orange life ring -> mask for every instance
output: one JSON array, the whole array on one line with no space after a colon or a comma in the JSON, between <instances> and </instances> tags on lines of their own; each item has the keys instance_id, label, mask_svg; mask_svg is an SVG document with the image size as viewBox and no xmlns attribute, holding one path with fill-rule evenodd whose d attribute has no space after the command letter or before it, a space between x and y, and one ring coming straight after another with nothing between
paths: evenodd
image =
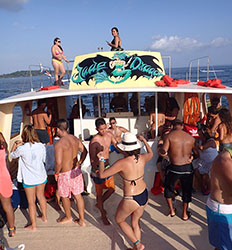
<instances>
[{"instance_id":1,"label":"orange life ring","mask_svg":"<svg viewBox=\"0 0 232 250\"><path fill-rule=\"evenodd\" d=\"M50 144L53 144L53 140L55 136L55 132L56 128L57 127L47 126L47 130L50 140Z\"/></svg>"}]
</instances>

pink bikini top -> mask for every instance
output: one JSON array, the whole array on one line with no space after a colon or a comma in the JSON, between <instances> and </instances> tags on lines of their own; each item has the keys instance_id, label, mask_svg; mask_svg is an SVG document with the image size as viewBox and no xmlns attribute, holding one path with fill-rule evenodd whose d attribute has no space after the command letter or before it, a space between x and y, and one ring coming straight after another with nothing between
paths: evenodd
<instances>
[{"instance_id":1,"label":"pink bikini top","mask_svg":"<svg viewBox=\"0 0 232 250\"><path fill-rule=\"evenodd\" d=\"M63 51L56 51L56 55L63 54Z\"/></svg>"}]
</instances>

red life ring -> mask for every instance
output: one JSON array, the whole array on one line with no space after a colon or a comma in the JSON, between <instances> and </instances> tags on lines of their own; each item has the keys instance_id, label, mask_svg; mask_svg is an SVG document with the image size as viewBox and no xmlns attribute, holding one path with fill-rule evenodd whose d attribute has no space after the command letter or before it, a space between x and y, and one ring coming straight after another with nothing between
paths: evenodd
<instances>
[{"instance_id":1,"label":"red life ring","mask_svg":"<svg viewBox=\"0 0 232 250\"><path fill-rule=\"evenodd\" d=\"M41 90L51 90L60 88L60 86L54 86L56 85L52 86L47 86L40 89Z\"/></svg>"}]
</instances>

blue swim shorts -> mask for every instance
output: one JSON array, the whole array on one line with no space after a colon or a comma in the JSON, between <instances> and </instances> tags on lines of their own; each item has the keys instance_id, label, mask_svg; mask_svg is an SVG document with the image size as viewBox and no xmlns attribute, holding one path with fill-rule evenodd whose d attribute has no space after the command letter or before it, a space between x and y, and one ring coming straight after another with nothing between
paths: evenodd
<instances>
[{"instance_id":1,"label":"blue swim shorts","mask_svg":"<svg viewBox=\"0 0 232 250\"><path fill-rule=\"evenodd\" d=\"M114 151L119 154L120 153L116 147L115 149L115 147L112 143L109 148L111 152L115 152Z\"/></svg>"},{"instance_id":2,"label":"blue swim shorts","mask_svg":"<svg viewBox=\"0 0 232 250\"><path fill-rule=\"evenodd\" d=\"M221 204L213 200L209 197L208 199L206 208L208 225L208 230L209 240L210 244L217 248L221 250L231 250L232 248L232 205Z\"/></svg>"}]
</instances>

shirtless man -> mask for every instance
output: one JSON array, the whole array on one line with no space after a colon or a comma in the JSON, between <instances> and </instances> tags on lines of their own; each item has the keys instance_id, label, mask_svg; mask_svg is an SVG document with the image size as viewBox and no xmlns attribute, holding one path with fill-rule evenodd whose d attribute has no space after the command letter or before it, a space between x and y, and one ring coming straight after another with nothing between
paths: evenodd
<instances>
[{"instance_id":1,"label":"shirtless man","mask_svg":"<svg viewBox=\"0 0 232 250\"><path fill-rule=\"evenodd\" d=\"M182 220L186 221L190 218L191 214L188 210L188 203L191 202L192 189L193 177L192 156L192 151L196 151L194 146L195 140L192 136L183 131L183 125L181 121L176 119L174 123L174 130L167 135L164 139L164 142L162 146L159 150L159 154L163 157L168 155L171 163L168 167L168 171L165 180L165 189L164 194L168 204L169 208L169 215L174 218L176 211L172 203L172 197L174 197L174 191L175 185L177 180L180 180L182 188L183 195L182 197L183 203Z\"/></svg>"},{"instance_id":2,"label":"shirtless man","mask_svg":"<svg viewBox=\"0 0 232 250\"><path fill-rule=\"evenodd\" d=\"M158 135L161 135L162 133L163 127L165 123L165 111L163 106L162 108L162 103L160 100L158 103L158 114L157 121ZM150 113L149 120L151 128L151 134L153 140L156 136L156 114L154 111Z\"/></svg>"},{"instance_id":3,"label":"shirtless man","mask_svg":"<svg viewBox=\"0 0 232 250\"><path fill-rule=\"evenodd\" d=\"M58 220L58 223L64 223L71 222L72 220L70 204L71 193L75 198L79 215L79 220L76 222L81 226L85 226L84 215L84 201L81 194L84 190L84 186L82 174L81 169L81 165L85 159L87 154L87 150L81 141L76 137L72 135L68 134L68 122L64 119L60 119L57 123L57 135L61 138L54 144L55 158L55 177L58 182L58 194L62 197L62 201L65 213L65 217ZM78 152L81 152L80 160L77 159Z\"/></svg>"},{"instance_id":4,"label":"shirtless man","mask_svg":"<svg viewBox=\"0 0 232 250\"><path fill-rule=\"evenodd\" d=\"M118 143L122 141L122 133L129 132L126 128L119 126L117 126L117 122L115 118L113 117L112 116L109 120L110 126L109 130L113 135L115 138L117 142Z\"/></svg>"},{"instance_id":5,"label":"shirtless man","mask_svg":"<svg viewBox=\"0 0 232 250\"><path fill-rule=\"evenodd\" d=\"M215 247L215 250L232 249L232 187L232 157L231 153L225 150L217 156L213 162L211 170L211 192L208 198L206 210L207 210L208 227L209 239L210 243Z\"/></svg>"},{"instance_id":6,"label":"shirtless man","mask_svg":"<svg viewBox=\"0 0 232 250\"><path fill-rule=\"evenodd\" d=\"M151 132L152 138L153 140L156 136L156 116L155 112L151 112L150 114L150 118L149 119L151 127ZM163 126L165 123L165 114L163 113L158 113L157 121L158 123L157 127L158 129L158 135L161 135L162 133Z\"/></svg>"},{"instance_id":7,"label":"shirtless man","mask_svg":"<svg viewBox=\"0 0 232 250\"><path fill-rule=\"evenodd\" d=\"M109 148L112 143L116 147L117 142L111 132L107 131L107 126L105 121L102 117L95 120L96 130L99 132L94 136L89 145L90 162L92 167L91 172L91 176L95 184L96 191L96 195L97 207L100 211L102 220L105 225L110 225L106 215L106 211L104 210L103 203L114 193L115 189L114 181L114 177L110 177L102 179L100 179L98 174L99 170L99 160L97 154L102 151L104 156L105 162L105 169L109 168ZM108 190L103 194L104 188Z\"/></svg>"},{"instance_id":8,"label":"shirtless man","mask_svg":"<svg viewBox=\"0 0 232 250\"><path fill-rule=\"evenodd\" d=\"M45 112L44 110L46 106L46 101L40 99L38 102L38 106L34 111L33 109L32 114L30 118L30 123L33 124L35 130L41 142L42 143L47 144L51 141L50 140L48 133L46 129L46 124L50 124L52 117L52 116L51 112Z\"/></svg>"}]
</instances>

